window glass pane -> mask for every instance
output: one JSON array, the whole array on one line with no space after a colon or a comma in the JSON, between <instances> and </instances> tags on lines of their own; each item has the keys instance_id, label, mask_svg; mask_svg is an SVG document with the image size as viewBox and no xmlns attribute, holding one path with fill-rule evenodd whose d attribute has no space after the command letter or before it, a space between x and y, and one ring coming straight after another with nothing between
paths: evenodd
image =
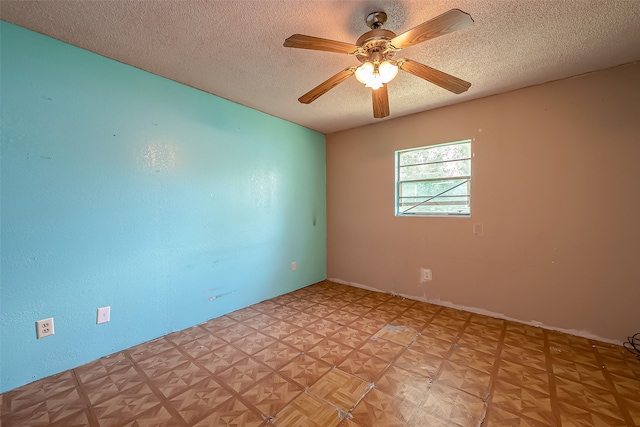
<instances>
[{"instance_id":1,"label":"window glass pane","mask_svg":"<svg viewBox=\"0 0 640 427\"><path fill-rule=\"evenodd\" d=\"M399 152L400 166L441 161L452 160L471 157L471 143L462 143L440 146L431 147L403 152Z\"/></svg>"},{"instance_id":2,"label":"window glass pane","mask_svg":"<svg viewBox=\"0 0 640 427\"><path fill-rule=\"evenodd\" d=\"M425 203L423 198L401 198L399 205L399 209L400 213L409 213L413 214L430 213L442 213L469 214L470 197L466 196L459 196L457 197L437 197Z\"/></svg>"},{"instance_id":3,"label":"window glass pane","mask_svg":"<svg viewBox=\"0 0 640 427\"><path fill-rule=\"evenodd\" d=\"M400 180L402 181L406 180L427 179L446 177L451 177L470 176L470 160L460 160L458 161L451 161L443 163L425 164L410 166L406 166L400 167Z\"/></svg>"},{"instance_id":4,"label":"window glass pane","mask_svg":"<svg viewBox=\"0 0 640 427\"><path fill-rule=\"evenodd\" d=\"M412 182L404 182L399 184L399 197L408 197L410 196L426 198L435 196L446 191L445 195L469 195L469 183L463 184L465 180L444 180L446 181Z\"/></svg>"}]
</instances>

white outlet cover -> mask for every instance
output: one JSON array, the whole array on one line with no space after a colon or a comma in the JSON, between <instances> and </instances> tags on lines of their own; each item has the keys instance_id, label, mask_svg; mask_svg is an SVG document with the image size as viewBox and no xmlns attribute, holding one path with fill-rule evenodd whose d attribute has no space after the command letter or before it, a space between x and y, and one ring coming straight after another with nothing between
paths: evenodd
<instances>
[{"instance_id":1,"label":"white outlet cover","mask_svg":"<svg viewBox=\"0 0 640 427\"><path fill-rule=\"evenodd\" d=\"M102 307L97 309L97 317L96 322L97 324L106 323L110 321L110 306L105 306L107 307Z\"/></svg>"},{"instance_id":2,"label":"white outlet cover","mask_svg":"<svg viewBox=\"0 0 640 427\"><path fill-rule=\"evenodd\" d=\"M54 322L53 317L45 319L36 322L36 328L37 340L54 334Z\"/></svg>"},{"instance_id":3,"label":"white outlet cover","mask_svg":"<svg viewBox=\"0 0 640 427\"><path fill-rule=\"evenodd\" d=\"M292 262L291 265L291 271L296 271L297 267L297 266L296 262Z\"/></svg>"}]
</instances>

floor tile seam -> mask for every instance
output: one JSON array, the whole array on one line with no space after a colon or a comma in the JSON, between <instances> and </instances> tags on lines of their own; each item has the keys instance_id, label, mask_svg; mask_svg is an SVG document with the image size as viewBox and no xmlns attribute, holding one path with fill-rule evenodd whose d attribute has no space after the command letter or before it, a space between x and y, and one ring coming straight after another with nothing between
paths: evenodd
<instances>
[{"instance_id":1,"label":"floor tile seam","mask_svg":"<svg viewBox=\"0 0 640 427\"><path fill-rule=\"evenodd\" d=\"M485 400L486 408L485 415L485 419L487 418L491 411L493 407L493 399L495 391L496 384L496 380L499 372L502 359L502 350L504 343L504 339L506 335L507 329L506 321L502 324L500 336L497 341L497 345L494 356L494 363L491 374L489 388L488 396Z\"/></svg>"},{"instance_id":2,"label":"floor tile seam","mask_svg":"<svg viewBox=\"0 0 640 427\"><path fill-rule=\"evenodd\" d=\"M381 379L383 375L389 368L391 366L395 363L402 353L406 352L406 351L413 342L415 342L419 334L416 335L413 340L405 345L403 345L401 350L390 360L389 360L387 364L381 373L382 374L378 376L377 380ZM372 334L370 338L362 342L359 347L354 350L361 350L364 345L376 335ZM390 342L392 341L386 340L384 340ZM380 339L382 338L377 338Z\"/></svg>"},{"instance_id":3,"label":"floor tile seam","mask_svg":"<svg viewBox=\"0 0 640 427\"><path fill-rule=\"evenodd\" d=\"M608 372L610 374L614 374L629 378L638 380L640 383L640 379L631 377L631 376L620 374L613 372L607 367L607 363L606 359L603 359L601 355L597 355L596 364L589 364L582 362L578 360L558 357L558 356L551 355L553 361L558 359L561 361L567 361L575 364L579 367L583 367L588 369ZM640 360L639 362L638 362L640 367Z\"/></svg>"},{"instance_id":4,"label":"floor tile seam","mask_svg":"<svg viewBox=\"0 0 640 427\"><path fill-rule=\"evenodd\" d=\"M576 408L585 412L592 415L596 415L603 418L610 418L624 423L626 427L633 427L637 425L630 422L624 419L625 416L621 413L620 416L614 416L607 414L602 411L595 409L592 405L586 404L572 400L560 398L558 400L558 404L562 404ZM560 409L560 415L562 416L564 410Z\"/></svg>"},{"instance_id":5,"label":"floor tile seam","mask_svg":"<svg viewBox=\"0 0 640 427\"><path fill-rule=\"evenodd\" d=\"M233 342L226 344L227 345L233 347L234 349L243 353L250 357L264 350L268 347L272 345L279 340L273 337L270 336L268 337L277 340L257 350L254 350L251 354L248 349L243 348L238 344L237 343L241 340L237 340ZM217 349L222 348L221 346ZM216 350L211 350L214 351Z\"/></svg>"},{"instance_id":6,"label":"floor tile seam","mask_svg":"<svg viewBox=\"0 0 640 427\"><path fill-rule=\"evenodd\" d=\"M315 382L313 384L307 385L303 384L299 382L284 373L285 372L280 371L288 365L288 364L275 371L280 375L289 381L294 383L299 386L304 390L305 390L312 386ZM331 369L336 367L332 366L327 372L331 370Z\"/></svg>"},{"instance_id":7,"label":"floor tile seam","mask_svg":"<svg viewBox=\"0 0 640 427\"><path fill-rule=\"evenodd\" d=\"M544 369L537 366L533 365L514 357L507 355L507 357L500 357L501 362L506 362L512 365L517 365L530 370L535 370L539 373L549 373L549 368L547 365L546 356L544 362Z\"/></svg>"},{"instance_id":8,"label":"floor tile seam","mask_svg":"<svg viewBox=\"0 0 640 427\"><path fill-rule=\"evenodd\" d=\"M540 424L540 421L538 419L534 418L527 414L520 411L516 413L506 408L497 408L504 412L506 412L519 418L530 422L530 425L535 426L539 426L543 427L545 426L554 427L558 427L562 425L554 419L552 420L552 424Z\"/></svg>"},{"instance_id":9,"label":"floor tile seam","mask_svg":"<svg viewBox=\"0 0 640 427\"><path fill-rule=\"evenodd\" d=\"M640 383L640 372L637 376L632 373L615 371L607 367L606 369L609 374L609 375L613 376L622 377L622 378L632 380ZM605 365L606 367L606 362Z\"/></svg>"},{"instance_id":10,"label":"floor tile seam","mask_svg":"<svg viewBox=\"0 0 640 427\"><path fill-rule=\"evenodd\" d=\"M384 367L370 380L362 377L355 373L351 373L351 375L353 375L366 382L373 384L381 379L383 374L386 372L391 365L391 362L389 362L379 358L376 359L380 360L385 363ZM348 360L346 359L339 364L338 368L343 365ZM353 350L356 351L358 350Z\"/></svg>"},{"instance_id":11,"label":"floor tile seam","mask_svg":"<svg viewBox=\"0 0 640 427\"><path fill-rule=\"evenodd\" d=\"M154 406L134 415L130 415L121 420L118 425L125 425L136 421L140 417L153 410L159 407L163 407L167 410L167 406L160 402L157 402ZM99 426L101 425L100 418L97 418L97 425ZM178 420L183 421L181 417L178 417ZM186 423L183 425L186 426Z\"/></svg>"},{"instance_id":12,"label":"floor tile seam","mask_svg":"<svg viewBox=\"0 0 640 427\"><path fill-rule=\"evenodd\" d=\"M401 350L397 353L389 360L384 359L377 357L380 359L387 361L390 365L396 361L400 356L403 352L404 353L415 340L414 340L409 343L405 345L401 345ZM369 339L362 342L360 346L354 350L361 350L362 352L362 347L364 347L371 339L370 337ZM387 340L385 341L389 342L392 342L394 344L398 344L391 341ZM388 370L388 365L385 369L385 372L387 368ZM377 338L380 339L384 339L382 338Z\"/></svg>"},{"instance_id":13,"label":"floor tile seam","mask_svg":"<svg viewBox=\"0 0 640 427\"><path fill-rule=\"evenodd\" d=\"M213 347L209 348L210 347L203 346L207 350L200 350L196 351L195 349L182 349L182 353L190 359L195 360L205 355L216 351L226 346L231 344L224 342L219 343ZM200 352L202 353L195 356L192 353L196 354Z\"/></svg>"},{"instance_id":14,"label":"floor tile seam","mask_svg":"<svg viewBox=\"0 0 640 427\"><path fill-rule=\"evenodd\" d=\"M557 372L553 371L552 375L557 378L575 383L578 383L586 387L592 388L608 392L612 394L617 391L612 383L603 375L603 379L607 384L606 386L602 386L595 383L590 382L588 378L587 379L579 378L576 380L575 378L565 374L564 372Z\"/></svg>"},{"instance_id":15,"label":"floor tile seam","mask_svg":"<svg viewBox=\"0 0 640 427\"><path fill-rule=\"evenodd\" d=\"M545 342L544 337L537 337L517 332L513 332L506 331L504 338L505 343L513 340L516 341L521 338L523 341L532 342L538 342L544 347ZM543 351L545 350L540 350Z\"/></svg>"},{"instance_id":16,"label":"floor tile seam","mask_svg":"<svg viewBox=\"0 0 640 427\"><path fill-rule=\"evenodd\" d=\"M428 399L424 399L421 403L418 404L406 399L400 397L395 395L389 391L382 388L373 387L385 394L389 395L394 399L398 399L401 405L405 405L411 407L415 410L426 410L425 405ZM430 381L427 392L426 391L427 395L434 386L436 381L429 379ZM439 386L452 389L452 387L443 384ZM474 397L477 397L461 390L455 389L457 390ZM434 415L433 415L435 418L440 418Z\"/></svg>"},{"instance_id":17,"label":"floor tile seam","mask_svg":"<svg viewBox=\"0 0 640 427\"><path fill-rule=\"evenodd\" d=\"M219 372L215 373L211 373L211 371L207 370L217 382L224 386L228 384L219 376L224 373L231 370L233 368L239 368L237 365L245 359L242 359L228 366L224 369ZM272 372L275 372L275 369L258 360L254 359L249 356L248 358L253 362L258 364ZM241 394L241 391L238 391L237 394ZM229 386L232 391L234 389ZM268 374L263 377L264 379ZM243 392L247 390L243 390Z\"/></svg>"},{"instance_id":18,"label":"floor tile seam","mask_svg":"<svg viewBox=\"0 0 640 427\"><path fill-rule=\"evenodd\" d=\"M262 331L265 329L261 329L263 330L257 328L251 327L253 331L246 335L241 336L230 339L223 338L217 335L215 336L222 340L227 344L225 345L232 345L236 342L241 340L245 338L255 331L268 336L275 339L278 339Z\"/></svg>"},{"instance_id":19,"label":"floor tile seam","mask_svg":"<svg viewBox=\"0 0 640 427\"><path fill-rule=\"evenodd\" d=\"M622 413L625 422L629 424L629 426L637 426L627 407L627 405L622 396L617 389L616 384L611 375L606 368L606 364L598 352L596 346L592 340L589 341L591 345L597 361L598 365L602 367L602 373L609 386L618 406ZM640 384L640 380L638 383Z\"/></svg>"},{"instance_id":20,"label":"floor tile seam","mask_svg":"<svg viewBox=\"0 0 640 427\"><path fill-rule=\"evenodd\" d=\"M81 395L80 389L80 385L78 380L75 376L73 369L69 369L69 370L62 372L65 373L69 372L71 376L73 381L73 385L57 391L52 394L45 394L41 395L38 399L31 401L27 405L15 407L12 401L11 403L11 408L6 413L7 415L11 414L15 414L36 406L44 404L49 400L59 398L64 394L67 394L71 392L76 391L80 397ZM7 397L3 397L3 405L8 400ZM84 406L87 407L85 403L83 399Z\"/></svg>"},{"instance_id":21,"label":"floor tile seam","mask_svg":"<svg viewBox=\"0 0 640 427\"><path fill-rule=\"evenodd\" d=\"M256 316L256 315L260 314L260 312L251 306L248 306L243 308L239 309L227 314L230 317L237 321L244 321ZM231 315L234 313L240 312L238 311L242 311L242 315L234 317ZM249 315L245 315L246 313L250 313ZM239 319L237 318L235 317L239 317Z\"/></svg>"},{"instance_id":22,"label":"floor tile seam","mask_svg":"<svg viewBox=\"0 0 640 427\"><path fill-rule=\"evenodd\" d=\"M589 367L597 369L601 369L602 365L601 363L598 363L597 359L595 359L589 363L584 361L579 360L578 358L572 357L572 355L568 355L564 354L561 356L550 351L550 356L553 363L560 364L563 362L569 362L577 364L581 366Z\"/></svg>"},{"instance_id":23,"label":"floor tile seam","mask_svg":"<svg viewBox=\"0 0 640 427\"><path fill-rule=\"evenodd\" d=\"M550 349L555 348L562 351L574 352L578 354L586 353L590 353L594 355L598 354L594 347L589 346L589 347L578 346L570 344L555 342L549 340L549 345Z\"/></svg>"},{"instance_id":24,"label":"floor tile seam","mask_svg":"<svg viewBox=\"0 0 640 427\"><path fill-rule=\"evenodd\" d=\"M608 362L615 364L619 364L627 366L629 364L637 368L640 374L640 358L635 358L630 352L622 356L618 357L614 355L605 354L598 352L598 354L603 361Z\"/></svg>"},{"instance_id":25,"label":"floor tile seam","mask_svg":"<svg viewBox=\"0 0 640 427\"><path fill-rule=\"evenodd\" d=\"M127 369L133 368L139 375L139 369L136 370L135 363L128 354L124 354L124 356L128 361L129 365L112 371L98 377L91 379L90 381L84 382L80 380L80 375L76 371L76 369L69 369L75 378L77 384L76 388L82 391L83 396L87 398L85 401L88 408L97 404L105 401L113 397L113 396L92 404L89 396L88 389L92 386L94 382L104 379L113 375L117 375L124 372ZM120 394L129 389L126 386L115 395ZM147 381L146 377L142 377L145 382L145 384ZM136 387L135 383L131 388Z\"/></svg>"},{"instance_id":26,"label":"floor tile seam","mask_svg":"<svg viewBox=\"0 0 640 427\"><path fill-rule=\"evenodd\" d=\"M261 412L242 396L242 394L234 389L221 379L217 379L216 375L212 375L212 377L216 383L223 389L230 394L230 397L210 408L212 410L203 417L197 420L192 420L191 425L196 424L216 412L217 409L232 399L240 400L247 408L256 414L261 414ZM175 395L170 399L167 399L167 404L163 406L173 408L179 415L179 411L172 406L171 399L175 399L176 397L181 395L189 389L193 388L194 384L186 389ZM189 424L180 415L179 419L183 420L187 424ZM244 392L248 391L248 387Z\"/></svg>"},{"instance_id":27,"label":"floor tile seam","mask_svg":"<svg viewBox=\"0 0 640 427\"><path fill-rule=\"evenodd\" d=\"M99 424L97 422L93 422L89 412L89 408L85 407L81 407L76 409L75 411L62 417L56 419L48 425L53 425L62 426L66 425L68 421L76 417L81 413L84 413L86 420L89 422L88 427L99 427ZM2 415L2 424L6 423L6 427L12 426L21 427L19 413L11 413L13 414ZM48 411L46 415L51 415ZM45 402L41 402L41 404Z\"/></svg>"},{"instance_id":28,"label":"floor tile seam","mask_svg":"<svg viewBox=\"0 0 640 427\"><path fill-rule=\"evenodd\" d=\"M302 351L298 352L295 356L284 363L282 364L278 364L277 367L273 367L267 364L267 363L255 358L252 356L249 358L256 362L268 367L270 369L276 371L280 369L286 365L287 364L293 361L296 357L297 357L304 353Z\"/></svg>"},{"instance_id":29,"label":"floor tile seam","mask_svg":"<svg viewBox=\"0 0 640 427\"><path fill-rule=\"evenodd\" d=\"M152 340L138 345L133 347L138 347L149 343L157 341L162 340L170 344L173 348L166 348L159 352L154 352L137 360L134 357L131 351L130 352L131 348L123 350L122 353L130 359L134 363L139 363L144 361L152 357L173 349L178 347L172 342L162 336ZM143 354L148 352L146 350Z\"/></svg>"},{"instance_id":30,"label":"floor tile seam","mask_svg":"<svg viewBox=\"0 0 640 427\"><path fill-rule=\"evenodd\" d=\"M155 384L152 379L140 365L139 367L132 358L128 355L133 364L134 368L143 379L145 379L145 383L159 402L171 415L184 423L184 427L188 425L186 421L182 417L179 412L171 403L171 399L183 393L193 385L189 386L185 389L171 397L166 397ZM201 369L203 369L211 374L209 371L198 365L191 359L187 358L189 360ZM150 412L153 408L147 410L133 418L133 420L142 415L146 412ZM185 353L179 349L183 357ZM118 395L122 394L124 390L118 394ZM173 373L173 370L168 371Z\"/></svg>"},{"instance_id":31,"label":"floor tile seam","mask_svg":"<svg viewBox=\"0 0 640 427\"><path fill-rule=\"evenodd\" d=\"M470 315L465 322L465 324L459 329L458 334L455 340L451 345L450 349L449 349L444 357L441 357L442 360L438 368L431 378L432 382L431 387L438 382L443 371L445 364L450 361L450 358L454 351L461 336L466 328L470 322ZM485 403L486 406L489 395L484 398L481 398ZM464 390L455 388L458 390L465 393L470 394ZM490 383L493 379L493 377L490 377ZM489 386L489 390L491 390L491 383ZM450 388L450 386L446 386Z\"/></svg>"},{"instance_id":32,"label":"floor tile seam","mask_svg":"<svg viewBox=\"0 0 640 427\"><path fill-rule=\"evenodd\" d=\"M104 375L108 375L110 372L118 370L124 367L112 369L112 367L122 362L117 362L107 365L101 364L96 363L99 362L106 358L116 355L121 354L125 358L127 363L131 364L130 359L126 358L125 353L126 349L119 352L106 356L101 357L101 358L89 363L70 369L76 373L78 377L78 381L81 381L80 378L85 371L93 373L96 369L104 368L105 372L106 371ZM95 364L98 366L92 366L89 368L86 366Z\"/></svg>"},{"instance_id":33,"label":"floor tile seam","mask_svg":"<svg viewBox=\"0 0 640 427\"><path fill-rule=\"evenodd\" d=\"M219 373L223 372L239 363L244 360L245 360L245 357L242 358L232 363L227 366L222 370L218 372L213 372L207 367L205 363L200 360L200 358L193 360L193 363L197 366L209 373L209 374L215 378ZM239 350L234 347L234 349L243 353L246 358L250 358L251 356L247 354L243 351Z\"/></svg>"},{"instance_id":34,"label":"floor tile seam","mask_svg":"<svg viewBox=\"0 0 640 427\"><path fill-rule=\"evenodd\" d=\"M26 405L17 407L17 409L13 403L13 401L16 396L13 394L17 394L14 389L3 393L3 401L1 414L10 414L21 411L32 406L41 404L47 400L60 394L65 393L72 389L78 389L77 381L74 376L75 385L74 385L58 391L52 395L44 394L37 399L30 402Z\"/></svg>"},{"instance_id":35,"label":"floor tile seam","mask_svg":"<svg viewBox=\"0 0 640 427\"><path fill-rule=\"evenodd\" d=\"M317 361L325 363L335 368L338 365L346 358L345 354L344 358L340 359L338 363L331 363L316 356L310 353L309 352L314 349L318 345L322 343L322 341L315 346L304 352L303 353Z\"/></svg>"},{"instance_id":36,"label":"floor tile seam","mask_svg":"<svg viewBox=\"0 0 640 427\"><path fill-rule=\"evenodd\" d=\"M269 419L275 419L277 414L266 414L261 411L257 406L245 397L245 393L252 389L252 387L248 387L241 393L236 393L237 399L241 401L244 405L253 410L254 413L258 414L266 421ZM303 393L305 392L306 388L303 386L301 386L301 390L297 393L296 393L294 397L290 399L284 404L283 408L278 411L278 413ZM289 379L282 375L277 372L273 372L282 377L286 381L295 385L300 385L297 383ZM257 382L265 381L266 376ZM222 404L216 406L217 409ZM254 386L258 384L256 383Z\"/></svg>"},{"instance_id":37,"label":"floor tile seam","mask_svg":"<svg viewBox=\"0 0 640 427\"><path fill-rule=\"evenodd\" d=\"M76 383L76 390L82 401L84 405L87 414L87 418L91 427L99 426L98 418L91 406L91 402L82 382L81 382L78 374L75 369L71 369L71 373ZM130 364L132 362L128 359L126 355L123 356L129 360Z\"/></svg>"},{"instance_id":38,"label":"floor tile seam","mask_svg":"<svg viewBox=\"0 0 640 427\"><path fill-rule=\"evenodd\" d=\"M197 359L189 354L182 346L175 346L178 350L187 361L189 361L198 367L198 368L203 369L211 374L212 374L209 370L197 363ZM223 347L225 345L221 345L221 346L214 348L216 349L211 349L210 352L214 352L215 350ZM203 355L206 354L205 352Z\"/></svg>"},{"instance_id":39,"label":"floor tile seam","mask_svg":"<svg viewBox=\"0 0 640 427\"><path fill-rule=\"evenodd\" d=\"M317 394L310 388L304 392L325 403L333 408L340 413L351 413L357 406L374 387L370 385L360 398L349 408L344 409L333 403L327 400L327 398ZM351 376L355 376L354 375L347 373Z\"/></svg>"},{"instance_id":40,"label":"floor tile seam","mask_svg":"<svg viewBox=\"0 0 640 427\"><path fill-rule=\"evenodd\" d=\"M547 330L543 330L543 334L545 345L545 356L547 364L547 369L549 381L549 385L551 398L550 403L556 421L560 426L562 422L561 416L562 412L560 405L561 401L558 392L559 388L554 370L554 358L551 350L554 342L549 339L550 334ZM589 410L588 406L586 409Z\"/></svg>"},{"instance_id":41,"label":"floor tile seam","mask_svg":"<svg viewBox=\"0 0 640 427\"><path fill-rule=\"evenodd\" d=\"M136 421L136 420L157 409L158 406L162 406L172 417L172 423L176 421L181 424L177 425L173 423L171 427L190 427L188 423L183 419L178 410L171 405L169 401L165 403L162 403L146 410L134 416L130 421Z\"/></svg>"},{"instance_id":42,"label":"floor tile seam","mask_svg":"<svg viewBox=\"0 0 640 427\"><path fill-rule=\"evenodd\" d=\"M75 385L72 387L67 388L52 395L46 395L43 399L38 401L23 408L17 409L20 411L27 408L31 406L38 405L43 403L50 399L53 399L64 393L68 393L72 389L77 392L86 408L89 408L95 404L92 405L87 392L85 388L86 384L82 383L78 377L74 369L68 369L74 379ZM99 377L96 379L98 380L110 375L111 374L107 374ZM133 367L134 366L130 366L125 369ZM15 410L12 412L16 412Z\"/></svg>"}]
</instances>

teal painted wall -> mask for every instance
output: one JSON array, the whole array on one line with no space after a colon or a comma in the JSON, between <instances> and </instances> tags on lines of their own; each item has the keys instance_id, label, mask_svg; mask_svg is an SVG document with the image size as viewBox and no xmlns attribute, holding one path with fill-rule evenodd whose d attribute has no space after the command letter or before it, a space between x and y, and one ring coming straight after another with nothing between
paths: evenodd
<instances>
[{"instance_id":1,"label":"teal painted wall","mask_svg":"<svg viewBox=\"0 0 640 427\"><path fill-rule=\"evenodd\" d=\"M5 391L157 337L324 279L326 262L325 136L307 129L1 21L1 184L0 391ZM56 335L36 341L34 321L54 316ZM96 308L111 305L111 323L96 325ZM291 272L291 261L297 261L297 272Z\"/></svg>"}]
</instances>

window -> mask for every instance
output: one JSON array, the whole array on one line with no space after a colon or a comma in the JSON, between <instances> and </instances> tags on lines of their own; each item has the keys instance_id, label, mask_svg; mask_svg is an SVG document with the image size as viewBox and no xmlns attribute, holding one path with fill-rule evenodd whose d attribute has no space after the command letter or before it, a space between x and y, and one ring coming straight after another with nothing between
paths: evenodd
<instances>
[{"instance_id":1,"label":"window","mask_svg":"<svg viewBox=\"0 0 640 427\"><path fill-rule=\"evenodd\" d=\"M400 151L396 151L396 215L401 216L415 215L420 216L470 216L471 176L471 140L455 142Z\"/></svg>"}]
</instances>

